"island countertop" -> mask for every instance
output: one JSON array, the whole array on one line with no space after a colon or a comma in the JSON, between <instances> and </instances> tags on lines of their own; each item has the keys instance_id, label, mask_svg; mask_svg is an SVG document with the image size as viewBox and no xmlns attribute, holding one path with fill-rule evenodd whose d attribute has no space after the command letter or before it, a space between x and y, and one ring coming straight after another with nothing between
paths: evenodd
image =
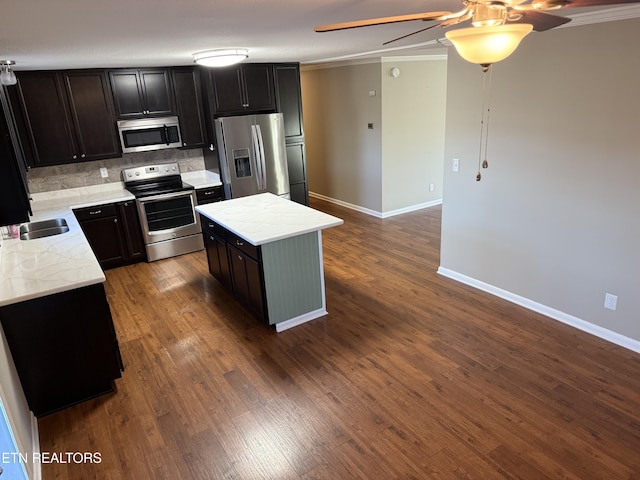
<instances>
[{"instance_id":1,"label":"island countertop","mask_svg":"<svg viewBox=\"0 0 640 480\"><path fill-rule=\"evenodd\" d=\"M342 219L330 215L269 193L263 193L204 205L196 207L196 211L227 229L255 246L259 246L268 243L340 225L344 223Z\"/></svg>"}]
</instances>

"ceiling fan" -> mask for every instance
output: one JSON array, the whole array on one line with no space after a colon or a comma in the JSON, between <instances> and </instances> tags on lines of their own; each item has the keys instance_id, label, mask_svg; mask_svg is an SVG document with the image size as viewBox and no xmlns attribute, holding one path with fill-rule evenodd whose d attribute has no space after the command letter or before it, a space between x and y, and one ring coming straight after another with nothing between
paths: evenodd
<instances>
[{"instance_id":1,"label":"ceiling fan","mask_svg":"<svg viewBox=\"0 0 640 480\"><path fill-rule=\"evenodd\" d=\"M571 18L547 13L547 11L568 8L603 6L632 3L640 3L640 0L462 0L463 8L456 12L439 11L378 18L323 25L315 27L315 32L325 32L417 20L439 22L422 29L384 43L387 44L430 29L438 26L449 27L471 20L472 27L448 31L445 35L454 45L457 51L465 60L482 65L485 70L492 64L509 56L517 47L522 39L533 30L541 32L554 28L569 22Z\"/></svg>"}]
</instances>

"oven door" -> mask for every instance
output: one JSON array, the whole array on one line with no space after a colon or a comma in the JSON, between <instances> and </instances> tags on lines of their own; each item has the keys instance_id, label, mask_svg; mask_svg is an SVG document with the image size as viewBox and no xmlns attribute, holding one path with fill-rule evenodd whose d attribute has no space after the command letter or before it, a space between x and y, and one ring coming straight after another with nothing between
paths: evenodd
<instances>
[{"instance_id":1,"label":"oven door","mask_svg":"<svg viewBox=\"0 0 640 480\"><path fill-rule=\"evenodd\" d=\"M137 199L137 203L145 244L150 244L201 233L201 227L199 217L193 208L197 204L195 190L191 190L150 196Z\"/></svg>"}]
</instances>

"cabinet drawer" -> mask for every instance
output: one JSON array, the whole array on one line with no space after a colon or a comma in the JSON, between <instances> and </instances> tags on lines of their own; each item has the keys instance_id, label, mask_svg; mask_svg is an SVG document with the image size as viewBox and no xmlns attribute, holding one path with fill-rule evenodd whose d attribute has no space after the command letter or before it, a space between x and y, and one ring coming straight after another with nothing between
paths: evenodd
<instances>
[{"instance_id":1,"label":"cabinet drawer","mask_svg":"<svg viewBox=\"0 0 640 480\"><path fill-rule=\"evenodd\" d=\"M203 230L209 233L217 236L222 239L226 240L227 232L225 228L213 221L202 215L201 215L200 219Z\"/></svg>"},{"instance_id":2,"label":"cabinet drawer","mask_svg":"<svg viewBox=\"0 0 640 480\"><path fill-rule=\"evenodd\" d=\"M196 194L198 205L201 205L214 202L223 200L223 191L222 186L214 186L216 187L205 188L196 190Z\"/></svg>"},{"instance_id":3,"label":"cabinet drawer","mask_svg":"<svg viewBox=\"0 0 640 480\"><path fill-rule=\"evenodd\" d=\"M250 244L250 243L234 234L231 232L227 231L227 242L231 245L237 248L244 253L249 256L256 260L260 260L260 247L255 246Z\"/></svg>"},{"instance_id":4,"label":"cabinet drawer","mask_svg":"<svg viewBox=\"0 0 640 480\"><path fill-rule=\"evenodd\" d=\"M109 204L105 205L99 205L99 206L76 209L73 211L76 217L80 222L93 219L109 217L116 216L116 208L115 204Z\"/></svg>"}]
</instances>

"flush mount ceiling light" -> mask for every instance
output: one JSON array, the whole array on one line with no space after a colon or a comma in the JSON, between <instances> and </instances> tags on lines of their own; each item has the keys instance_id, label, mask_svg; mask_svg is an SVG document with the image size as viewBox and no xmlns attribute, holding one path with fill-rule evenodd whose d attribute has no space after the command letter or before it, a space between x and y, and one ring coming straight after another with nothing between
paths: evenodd
<instances>
[{"instance_id":1,"label":"flush mount ceiling light","mask_svg":"<svg viewBox=\"0 0 640 480\"><path fill-rule=\"evenodd\" d=\"M17 81L15 73L12 71L11 66L15 65L15 61L11 60L0 60L0 83L3 85L16 85Z\"/></svg>"},{"instance_id":2,"label":"flush mount ceiling light","mask_svg":"<svg viewBox=\"0 0 640 480\"><path fill-rule=\"evenodd\" d=\"M232 65L240 62L248 58L248 49L235 48L237 49L221 49L198 52L193 54L194 62L200 65L211 67L222 67Z\"/></svg>"}]
</instances>

